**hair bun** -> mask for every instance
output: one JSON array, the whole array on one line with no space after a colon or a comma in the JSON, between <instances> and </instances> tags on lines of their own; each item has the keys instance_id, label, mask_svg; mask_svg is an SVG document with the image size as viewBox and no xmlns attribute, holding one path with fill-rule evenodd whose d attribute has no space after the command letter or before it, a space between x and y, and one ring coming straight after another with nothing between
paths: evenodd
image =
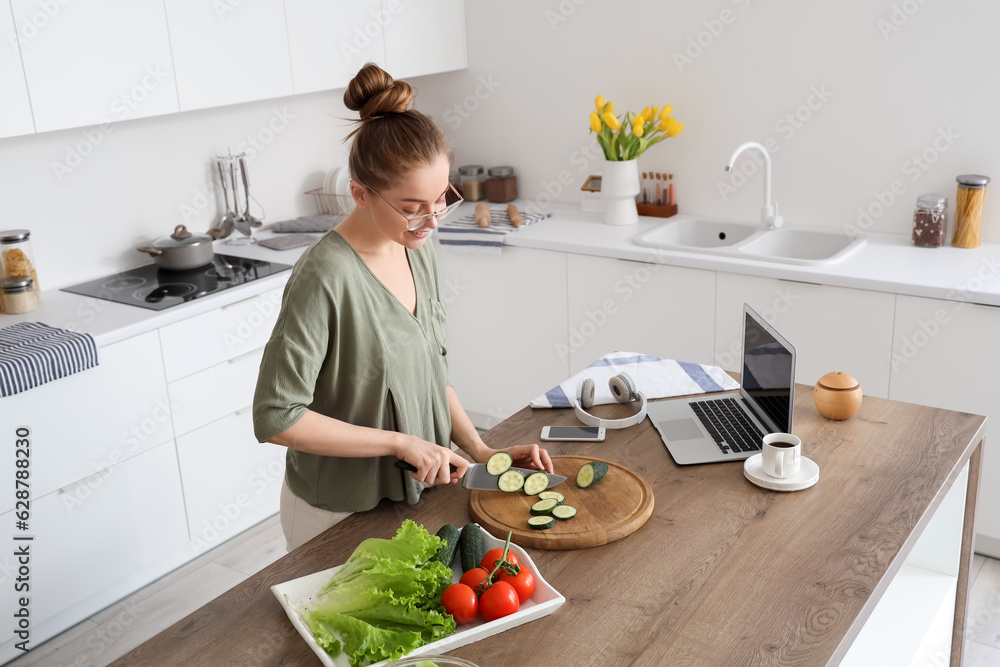
<instances>
[{"instance_id":1,"label":"hair bun","mask_svg":"<svg viewBox=\"0 0 1000 667\"><path fill-rule=\"evenodd\" d=\"M413 91L409 84L404 81L397 81L375 63L366 63L350 82L344 95L344 103L347 108L358 112L362 121L387 113L399 113L407 110L413 98Z\"/></svg>"}]
</instances>

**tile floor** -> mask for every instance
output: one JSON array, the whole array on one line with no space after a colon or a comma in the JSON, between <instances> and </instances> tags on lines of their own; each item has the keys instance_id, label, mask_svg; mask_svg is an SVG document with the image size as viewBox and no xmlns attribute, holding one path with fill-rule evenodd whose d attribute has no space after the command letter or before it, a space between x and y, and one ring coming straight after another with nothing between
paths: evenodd
<instances>
[{"instance_id":1,"label":"tile floor","mask_svg":"<svg viewBox=\"0 0 1000 667\"><path fill-rule=\"evenodd\" d=\"M278 518L274 516L241 535L222 545L48 641L7 665L11 667L41 666L68 667L80 665L103 667L285 554L285 545ZM972 573L973 580L971 594L965 660L966 667L997 667L1000 663L1000 561L976 555Z\"/></svg>"}]
</instances>

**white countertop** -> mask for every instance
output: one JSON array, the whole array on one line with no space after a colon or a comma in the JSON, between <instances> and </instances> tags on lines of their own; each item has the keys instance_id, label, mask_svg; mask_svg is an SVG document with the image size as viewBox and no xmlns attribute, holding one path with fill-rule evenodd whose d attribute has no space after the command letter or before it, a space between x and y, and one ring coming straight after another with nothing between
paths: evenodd
<instances>
[{"instance_id":1,"label":"white countertop","mask_svg":"<svg viewBox=\"0 0 1000 667\"><path fill-rule=\"evenodd\" d=\"M829 285L1000 306L1000 244L986 244L974 249L960 249L947 245L937 248L919 248L912 245L909 236L867 233L868 243L837 263L814 265L797 265L739 257L731 257L691 252L663 251L635 245L631 239L653 228L681 217L667 219L644 217L635 225L613 226L601 223L600 214L582 212L577 205L553 204L552 217L509 234L504 241L506 245L640 261Z\"/></svg>"},{"instance_id":2,"label":"white countertop","mask_svg":"<svg viewBox=\"0 0 1000 667\"><path fill-rule=\"evenodd\" d=\"M838 263L810 266L695 253L656 250L635 245L631 239L672 219L641 217L637 225L612 226L601 223L599 214L581 212L577 205L553 204L552 217L510 233L505 239L505 245L672 265L812 283L1000 306L1000 244L985 244L975 249L912 247L908 235L868 234L867 244ZM22 315L0 314L0 327L24 321L38 321L56 327L90 333L100 347L285 286L290 271L286 271L161 311L156 311L56 290L45 290L38 309ZM215 252L294 265L306 247L277 252L258 246L235 246L218 240ZM274 235L264 230L254 236L265 238ZM515 202L525 211L528 202ZM438 252L455 251L439 247Z\"/></svg>"},{"instance_id":3,"label":"white countertop","mask_svg":"<svg viewBox=\"0 0 1000 667\"><path fill-rule=\"evenodd\" d=\"M259 279L159 311L66 292L57 289L43 290L39 306L32 312L17 315L0 314L0 328L20 322L41 322L54 327L92 334L98 347L102 347L275 289L282 288L290 275L290 269L282 272ZM216 241L215 253L277 262L292 265L299 257L307 246L283 251L275 251L254 245L248 246L229 245L224 241ZM275 234L269 232L254 235L265 239Z\"/></svg>"}]
</instances>

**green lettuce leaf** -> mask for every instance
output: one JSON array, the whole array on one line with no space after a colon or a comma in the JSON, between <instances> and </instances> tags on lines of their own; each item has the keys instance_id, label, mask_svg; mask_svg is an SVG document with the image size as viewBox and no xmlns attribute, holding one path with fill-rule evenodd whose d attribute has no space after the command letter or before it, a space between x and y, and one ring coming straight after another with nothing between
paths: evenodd
<instances>
[{"instance_id":1,"label":"green lettuce leaf","mask_svg":"<svg viewBox=\"0 0 1000 667\"><path fill-rule=\"evenodd\" d=\"M320 591L307 610L299 610L319 645L333 657L346 652L352 667L359 667L383 660L398 658L419 647L453 633L456 626L454 619L444 611L439 602L441 594L451 582L453 570L432 558L444 541L407 519L391 540L369 538L362 542L345 564Z\"/></svg>"}]
</instances>

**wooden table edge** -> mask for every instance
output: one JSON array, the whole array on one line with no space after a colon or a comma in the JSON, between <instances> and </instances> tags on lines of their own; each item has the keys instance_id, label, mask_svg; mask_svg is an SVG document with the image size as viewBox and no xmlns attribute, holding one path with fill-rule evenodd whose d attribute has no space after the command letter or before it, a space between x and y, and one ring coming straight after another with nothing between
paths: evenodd
<instances>
[{"instance_id":1,"label":"wooden table edge","mask_svg":"<svg viewBox=\"0 0 1000 667\"><path fill-rule=\"evenodd\" d=\"M826 665L839 665L845 657L920 537L967 463L969 468L956 594L950 662L951 667L961 667L969 593L969 577L973 559L972 544L974 536L974 522L981 472L981 463L987 418L983 416L983 421L949 474L948 478L929 505L878 583Z\"/></svg>"}]
</instances>

